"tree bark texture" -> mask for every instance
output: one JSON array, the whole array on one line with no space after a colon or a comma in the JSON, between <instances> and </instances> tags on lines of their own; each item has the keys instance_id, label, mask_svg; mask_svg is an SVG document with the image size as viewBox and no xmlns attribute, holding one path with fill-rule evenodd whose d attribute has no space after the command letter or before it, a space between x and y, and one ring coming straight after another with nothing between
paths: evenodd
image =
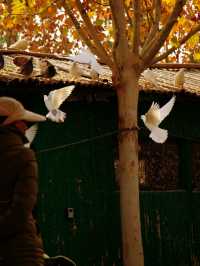
<instances>
[{"instance_id":1,"label":"tree bark texture","mask_svg":"<svg viewBox=\"0 0 200 266\"><path fill-rule=\"evenodd\" d=\"M122 227L123 260L125 266L143 266L144 264L142 240L141 232L140 215L139 193L138 170L138 141L137 118L138 92L138 81L139 75L134 72L133 68L127 67L120 71L120 83L117 89L118 105L119 127L120 132L119 137L119 165L118 172L120 188L121 221Z\"/></svg>"}]
</instances>

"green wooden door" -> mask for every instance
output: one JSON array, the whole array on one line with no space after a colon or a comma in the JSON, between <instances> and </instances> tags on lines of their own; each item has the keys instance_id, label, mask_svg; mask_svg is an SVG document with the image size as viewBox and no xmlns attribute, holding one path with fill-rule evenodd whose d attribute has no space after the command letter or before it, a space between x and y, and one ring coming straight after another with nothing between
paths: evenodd
<instances>
[{"instance_id":1,"label":"green wooden door","mask_svg":"<svg viewBox=\"0 0 200 266\"><path fill-rule=\"evenodd\" d=\"M99 103L85 105L75 103L67 105L68 118L64 124L57 124L49 122L40 125L40 132L35 142L40 168L40 193L38 205L38 215L46 252L50 255L62 254L70 257L76 261L78 265L88 266L89 265L99 265L103 263L106 265L120 264L120 229L119 206L118 199L119 194L115 183L113 157L115 132L108 137L106 133L115 131L116 124L113 117L114 107L112 104L103 104ZM75 217L70 217L73 211Z\"/></svg>"}]
</instances>

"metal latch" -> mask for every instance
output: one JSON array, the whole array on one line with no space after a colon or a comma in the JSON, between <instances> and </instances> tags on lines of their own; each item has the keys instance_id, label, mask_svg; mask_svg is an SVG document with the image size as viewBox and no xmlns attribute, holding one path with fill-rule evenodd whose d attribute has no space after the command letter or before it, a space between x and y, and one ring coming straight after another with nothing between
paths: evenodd
<instances>
[{"instance_id":1,"label":"metal latch","mask_svg":"<svg viewBox=\"0 0 200 266\"><path fill-rule=\"evenodd\" d=\"M74 208L67 208L67 217L71 219L75 218L74 217Z\"/></svg>"}]
</instances>

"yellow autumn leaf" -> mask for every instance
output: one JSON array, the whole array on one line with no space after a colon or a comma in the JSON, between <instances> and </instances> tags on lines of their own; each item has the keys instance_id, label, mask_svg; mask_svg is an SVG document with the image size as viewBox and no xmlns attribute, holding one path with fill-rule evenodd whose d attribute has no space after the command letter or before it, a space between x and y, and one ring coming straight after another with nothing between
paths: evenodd
<instances>
[{"instance_id":1,"label":"yellow autumn leaf","mask_svg":"<svg viewBox=\"0 0 200 266\"><path fill-rule=\"evenodd\" d=\"M14 24L13 25L13 20L11 19L6 19L4 22L5 28L9 29L13 28Z\"/></svg>"},{"instance_id":2,"label":"yellow autumn leaf","mask_svg":"<svg viewBox=\"0 0 200 266\"><path fill-rule=\"evenodd\" d=\"M13 16L15 14L25 14L27 8L26 3L26 1L24 0L12 0L11 4L12 12Z\"/></svg>"},{"instance_id":3,"label":"yellow autumn leaf","mask_svg":"<svg viewBox=\"0 0 200 266\"><path fill-rule=\"evenodd\" d=\"M35 0L27 0L27 3L29 8L33 8L35 6L36 2Z\"/></svg>"},{"instance_id":4,"label":"yellow autumn leaf","mask_svg":"<svg viewBox=\"0 0 200 266\"><path fill-rule=\"evenodd\" d=\"M196 61L200 61L200 52L194 52L193 57L195 60Z\"/></svg>"},{"instance_id":5,"label":"yellow autumn leaf","mask_svg":"<svg viewBox=\"0 0 200 266\"><path fill-rule=\"evenodd\" d=\"M185 21L186 23L186 18L183 17L179 17L178 20L179 25L184 25Z\"/></svg>"},{"instance_id":6,"label":"yellow autumn leaf","mask_svg":"<svg viewBox=\"0 0 200 266\"><path fill-rule=\"evenodd\" d=\"M48 9L51 5L52 3L53 5L53 0L46 0L44 4L40 6L39 10L38 11L42 16L46 16L44 15L48 14Z\"/></svg>"},{"instance_id":7,"label":"yellow autumn leaf","mask_svg":"<svg viewBox=\"0 0 200 266\"><path fill-rule=\"evenodd\" d=\"M101 4L105 5L109 5L109 0L101 0Z\"/></svg>"},{"instance_id":8,"label":"yellow autumn leaf","mask_svg":"<svg viewBox=\"0 0 200 266\"><path fill-rule=\"evenodd\" d=\"M196 34L192 36L187 42L191 47L191 48L194 47L198 42L199 44L200 38L199 34Z\"/></svg>"},{"instance_id":9,"label":"yellow autumn leaf","mask_svg":"<svg viewBox=\"0 0 200 266\"><path fill-rule=\"evenodd\" d=\"M87 12L87 14L89 17L93 17L95 14L95 12L94 11L91 11Z\"/></svg>"},{"instance_id":10,"label":"yellow autumn leaf","mask_svg":"<svg viewBox=\"0 0 200 266\"><path fill-rule=\"evenodd\" d=\"M197 8L200 10L200 1L198 0L194 0L194 4L196 7Z\"/></svg>"},{"instance_id":11,"label":"yellow autumn leaf","mask_svg":"<svg viewBox=\"0 0 200 266\"><path fill-rule=\"evenodd\" d=\"M5 8L2 15L1 17L0 15L1 19L7 18L5 17L8 17L9 13L7 8Z\"/></svg>"},{"instance_id":12,"label":"yellow autumn leaf","mask_svg":"<svg viewBox=\"0 0 200 266\"><path fill-rule=\"evenodd\" d=\"M126 0L125 2L126 6L130 6L130 5L132 2L132 0Z\"/></svg>"},{"instance_id":13,"label":"yellow autumn leaf","mask_svg":"<svg viewBox=\"0 0 200 266\"><path fill-rule=\"evenodd\" d=\"M176 0L163 0L163 4L166 4L171 6L175 4Z\"/></svg>"}]
</instances>

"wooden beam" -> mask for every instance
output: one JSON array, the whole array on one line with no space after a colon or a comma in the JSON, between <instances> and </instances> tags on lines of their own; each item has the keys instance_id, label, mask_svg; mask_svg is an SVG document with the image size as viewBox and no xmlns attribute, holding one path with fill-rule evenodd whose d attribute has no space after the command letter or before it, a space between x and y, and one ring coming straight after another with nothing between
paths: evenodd
<instances>
[{"instance_id":1,"label":"wooden beam","mask_svg":"<svg viewBox=\"0 0 200 266\"><path fill-rule=\"evenodd\" d=\"M196 63L181 63L183 64L175 63L158 63L151 65L150 68L156 68L163 69L161 68L168 69L178 69L182 68L189 69L200 69L200 64Z\"/></svg>"}]
</instances>

